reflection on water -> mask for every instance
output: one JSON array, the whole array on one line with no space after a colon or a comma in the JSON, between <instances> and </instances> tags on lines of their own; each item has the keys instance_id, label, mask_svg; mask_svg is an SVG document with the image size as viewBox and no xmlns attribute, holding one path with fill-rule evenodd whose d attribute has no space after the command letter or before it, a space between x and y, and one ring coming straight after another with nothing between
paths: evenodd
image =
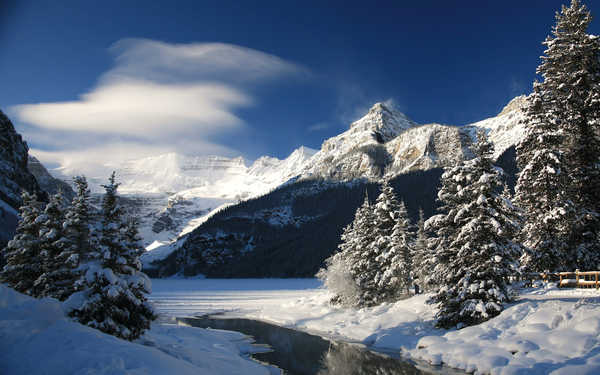
<instances>
[{"instance_id":1,"label":"reflection on water","mask_svg":"<svg viewBox=\"0 0 600 375\"><path fill-rule=\"evenodd\" d=\"M257 343L269 345L274 351L254 354L253 357L259 361L271 364L283 369L285 374L296 375L355 375L372 374L383 375L416 374L425 374L429 373L418 369L410 363L402 360L374 353L358 345L346 344L331 342L320 337L262 322L248 319L223 319L208 317L186 318L179 319L195 327L221 329L241 332L254 338Z\"/></svg>"},{"instance_id":2,"label":"reflection on water","mask_svg":"<svg viewBox=\"0 0 600 375\"><path fill-rule=\"evenodd\" d=\"M393 358L376 354L357 346L349 344L332 343L329 351L324 354L321 364L323 368L316 373L319 375L341 375L352 374L361 375L365 374L390 375L401 375L424 374L425 372L421 371L409 363Z\"/></svg>"}]
</instances>

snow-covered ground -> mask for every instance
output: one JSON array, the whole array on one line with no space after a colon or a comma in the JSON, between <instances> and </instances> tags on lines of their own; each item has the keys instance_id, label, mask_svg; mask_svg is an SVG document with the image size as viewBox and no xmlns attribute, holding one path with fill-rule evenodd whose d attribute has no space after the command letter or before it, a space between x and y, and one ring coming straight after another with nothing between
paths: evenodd
<instances>
[{"instance_id":1,"label":"snow-covered ground","mask_svg":"<svg viewBox=\"0 0 600 375\"><path fill-rule=\"evenodd\" d=\"M269 369L249 359L248 354L261 349L252 345L248 338L239 333L215 330L207 330L174 324L165 317L153 324L152 329L135 342L127 342L74 322L65 316L62 304L53 299L35 299L18 293L0 283L0 374L14 375L23 374L31 375L35 374L56 375L76 374L101 375L134 374L138 375L153 374L159 375L168 374L240 374L270 374Z\"/></svg>"},{"instance_id":2,"label":"snow-covered ground","mask_svg":"<svg viewBox=\"0 0 600 375\"><path fill-rule=\"evenodd\" d=\"M473 372L496 374L600 374L600 292L592 289L567 290L550 287L527 290L499 316L483 324L458 330L445 331L434 328L434 309L426 303L427 295L420 295L392 304L356 310L332 307L327 303L331 296L313 279L282 280L278 279L236 280L195 279L191 280L154 280L154 292L152 297L163 316L191 316L215 312L227 312L231 315L248 317L299 329L337 339L362 342L375 348L400 350L404 355Z\"/></svg>"}]
</instances>

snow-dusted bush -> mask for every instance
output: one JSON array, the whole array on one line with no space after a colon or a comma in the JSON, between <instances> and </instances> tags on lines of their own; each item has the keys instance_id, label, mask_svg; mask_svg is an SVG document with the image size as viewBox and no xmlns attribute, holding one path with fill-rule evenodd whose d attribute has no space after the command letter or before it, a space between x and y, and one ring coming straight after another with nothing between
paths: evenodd
<instances>
[{"instance_id":1,"label":"snow-dusted bush","mask_svg":"<svg viewBox=\"0 0 600 375\"><path fill-rule=\"evenodd\" d=\"M316 276L323 281L323 285L334 295L331 302L335 304L340 304L346 306L354 306L358 304L359 290L349 271L350 268L347 262L340 253L336 253L331 257L326 260L326 268L320 269Z\"/></svg>"}]
</instances>

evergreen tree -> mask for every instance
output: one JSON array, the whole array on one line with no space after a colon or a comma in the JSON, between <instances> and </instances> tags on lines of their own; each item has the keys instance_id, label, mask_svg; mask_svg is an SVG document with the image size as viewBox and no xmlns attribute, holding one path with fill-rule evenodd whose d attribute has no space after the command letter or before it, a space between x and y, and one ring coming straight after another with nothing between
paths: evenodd
<instances>
[{"instance_id":1,"label":"evergreen tree","mask_svg":"<svg viewBox=\"0 0 600 375\"><path fill-rule=\"evenodd\" d=\"M574 216L574 207L567 194L568 178L565 167L565 157L560 148L565 136L554 124L555 118L550 118L544 109L541 90L539 85L534 85L534 91L527 99L525 123L526 127L525 136L517 146L517 163L520 170L515 190L515 202L523 211L525 222L520 233L520 240L525 249L521 262L523 269L530 272L569 270L574 266L574 255L570 251L568 240L571 226Z\"/></svg>"},{"instance_id":2,"label":"evergreen tree","mask_svg":"<svg viewBox=\"0 0 600 375\"><path fill-rule=\"evenodd\" d=\"M41 242L41 256L43 272L35 282L34 290L36 296L56 298L63 301L75 291L75 282L78 277L77 271L75 269L78 265L79 258L77 253L72 251L67 240L64 235L64 224L63 197L61 191L51 197L43 213L37 218L41 223L39 234Z\"/></svg>"},{"instance_id":3,"label":"evergreen tree","mask_svg":"<svg viewBox=\"0 0 600 375\"><path fill-rule=\"evenodd\" d=\"M475 148L476 157L444 173L442 180L442 187L438 195L443 204L446 215L444 222L455 223L456 232L446 233L447 240L440 242L447 247L437 249L442 263L434 270L440 272L442 283L437 293L432 297L431 302L439 304L438 326L446 328L450 327L477 324L499 314L503 309L502 304L508 301L510 297L508 287L509 277L515 274L517 267L516 260L520 254L520 247L512 240L518 228L518 223L515 213L507 209L507 205L503 196L503 172L494 166L492 160L493 146L487 139L484 132L480 130Z\"/></svg>"},{"instance_id":4,"label":"evergreen tree","mask_svg":"<svg viewBox=\"0 0 600 375\"><path fill-rule=\"evenodd\" d=\"M17 226L15 236L7 245L3 252L6 264L0 273L0 282L4 283L16 290L22 293L32 295L35 280L41 275L42 271L40 252L40 243L39 234L41 223L38 219L41 211L42 203L37 201L37 197L26 192L23 192L22 197L23 204L20 208L20 220Z\"/></svg>"},{"instance_id":5,"label":"evergreen tree","mask_svg":"<svg viewBox=\"0 0 600 375\"><path fill-rule=\"evenodd\" d=\"M516 190L516 201L523 209L526 222L521 235L527 250L523 260L525 268L531 271L551 270L594 269L599 266L600 256L599 234L600 230L600 133L599 129L600 103L600 66L598 37L586 34L591 18L589 11L577 1L573 0L570 7L563 6L562 11L556 15L556 24L544 43L547 48L537 72L543 77L543 81L534 83L534 92L528 99L525 122L527 129L526 136L517 148L517 161L521 171Z\"/></svg>"},{"instance_id":6,"label":"evergreen tree","mask_svg":"<svg viewBox=\"0 0 600 375\"><path fill-rule=\"evenodd\" d=\"M412 266L412 235L410 231L411 224L404 202L400 201L396 212L394 225L389 235L388 246L390 247L380 254L377 259L380 265L382 272L377 274L376 281L381 294L380 300L386 300L391 301L396 300L404 294L408 295L412 280L411 276Z\"/></svg>"},{"instance_id":7,"label":"evergreen tree","mask_svg":"<svg viewBox=\"0 0 600 375\"><path fill-rule=\"evenodd\" d=\"M589 35L586 31L592 19L590 12L577 0L573 0L570 7L563 6L561 13L556 14L556 24L552 30L552 34L544 42L547 48L537 72L543 76L543 82L539 84L543 107L551 119L555 119L557 128L564 134L562 146L565 159L564 170L569 177L568 186L568 198L574 204L575 216L569 231L569 247L576 250L576 267L583 269L596 269L600 264L600 92L600 43L597 36Z\"/></svg>"},{"instance_id":8,"label":"evergreen tree","mask_svg":"<svg viewBox=\"0 0 600 375\"><path fill-rule=\"evenodd\" d=\"M369 248L365 270L368 282L363 284L363 289L368 286L368 290L363 290L363 294L367 305L374 305L385 301L389 301L397 299L400 287L402 284L398 276L397 269L394 269L399 254L394 250L395 240L393 234L397 220L399 205L393 189L388 180L384 180L381 186L381 191L372 209L373 218L371 227L373 242L367 244Z\"/></svg>"},{"instance_id":9,"label":"evergreen tree","mask_svg":"<svg viewBox=\"0 0 600 375\"><path fill-rule=\"evenodd\" d=\"M425 229L425 222L423 209L419 208L419 218L414 243L412 247L412 261L413 265L412 270L412 276L417 282L422 291L427 290L426 279L431 272L429 268L431 258L428 247L428 238Z\"/></svg>"},{"instance_id":10,"label":"evergreen tree","mask_svg":"<svg viewBox=\"0 0 600 375\"><path fill-rule=\"evenodd\" d=\"M355 282L357 286L359 294L357 301L358 306L372 306L379 303L379 299L378 289L375 280L375 276L379 268L379 264L377 260L377 247L372 245L376 243L374 224L375 220L374 214L367 195L362 206L357 211L353 223L351 244L342 255L349 266L349 272L351 277Z\"/></svg>"},{"instance_id":11,"label":"evergreen tree","mask_svg":"<svg viewBox=\"0 0 600 375\"><path fill-rule=\"evenodd\" d=\"M436 214L424 222L424 228L427 238L425 255L422 257L423 263L415 263L419 272L423 277L421 284L422 289L429 292L438 290L443 281L442 270L448 259L441 259L445 252L437 250L446 249L449 244L449 237L442 237L443 234L449 235L452 232L444 230L454 225L454 223L449 221L449 216L444 214ZM443 207L439 210L443 213Z\"/></svg>"},{"instance_id":12,"label":"evergreen tree","mask_svg":"<svg viewBox=\"0 0 600 375\"><path fill-rule=\"evenodd\" d=\"M85 260L91 257L90 253L91 249L91 235L90 226L92 222L92 209L90 203L90 192L86 178L83 176L77 176L73 178L76 189L76 194L72 201L71 205L67 210L65 217L64 232L70 246L70 251L77 254L80 262Z\"/></svg>"},{"instance_id":13,"label":"evergreen tree","mask_svg":"<svg viewBox=\"0 0 600 375\"><path fill-rule=\"evenodd\" d=\"M129 340L137 339L150 325L150 321L155 318L152 308L146 300L145 294L150 292L150 282L146 275L140 271L141 267L138 257L140 251L139 238L135 221L127 222L123 220L123 212L118 203L117 189L119 185L115 180L115 173L113 172L107 185L103 185L105 192L102 202L102 211L98 244L99 259L90 263L85 276L87 289L84 293L84 298L82 304L74 307L70 314L75 317L82 323L113 335Z\"/></svg>"}]
</instances>

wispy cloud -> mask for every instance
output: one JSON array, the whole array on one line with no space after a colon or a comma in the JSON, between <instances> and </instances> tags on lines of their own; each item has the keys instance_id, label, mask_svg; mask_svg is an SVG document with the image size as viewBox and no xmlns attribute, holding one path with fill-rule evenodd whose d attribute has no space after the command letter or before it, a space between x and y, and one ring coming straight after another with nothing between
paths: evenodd
<instances>
[{"instance_id":1,"label":"wispy cloud","mask_svg":"<svg viewBox=\"0 0 600 375\"><path fill-rule=\"evenodd\" d=\"M522 82L518 80L514 77L511 77L509 84L509 91L510 95L514 97L515 96L521 95L527 92L527 86Z\"/></svg>"},{"instance_id":2,"label":"wispy cloud","mask_svg":"<svg viewBox=\"0 0 600 375\"><path fill-rule=\"evenodd\" d=\"M385 99L380 96L369 91L363 86L349 80L338 85L338 96L335 114L338 121L347 126L364 116L375 103L381 102L390 107L400 111L404 110L397 100L390 98Z\"/></svg>"},{"instance_id":3,"label":"wispy cloud","mask_svg":"<svg viewBox=\"0 0 600 375\"><path fill-rule=\"evenodd\" d=\"M211 140L220 136L247 129L248 125L235 113L239 109L253 105L257 101L250 93L253 86L282 78L301 77L309 74L306 69L272 55L239 46L217 43L172 44L144 39L125 39L114 44L110 50L115 56L115 66L100 77L96 86L76 100L64 102L25 104L10 108L18 120L27 124L24 133L34 148L33 152L44 162L58 163L75 171L89 173L99 169L98 165L159 153L174 151L192 154L234 154L234 150Z\"/></svg>"},{"instance_id":4,"label":"wispy cloud","mask_svg":"<svg viewBox=\"0 0 600 375\"><path fill-rule=\"evenodd\" d=\"M325 130L331 127L331 126L329 123L325 122L319 122L317 123L312 125L307 128L307 131L312 132L316 132Z\"/></svg>"}]
</instances>

